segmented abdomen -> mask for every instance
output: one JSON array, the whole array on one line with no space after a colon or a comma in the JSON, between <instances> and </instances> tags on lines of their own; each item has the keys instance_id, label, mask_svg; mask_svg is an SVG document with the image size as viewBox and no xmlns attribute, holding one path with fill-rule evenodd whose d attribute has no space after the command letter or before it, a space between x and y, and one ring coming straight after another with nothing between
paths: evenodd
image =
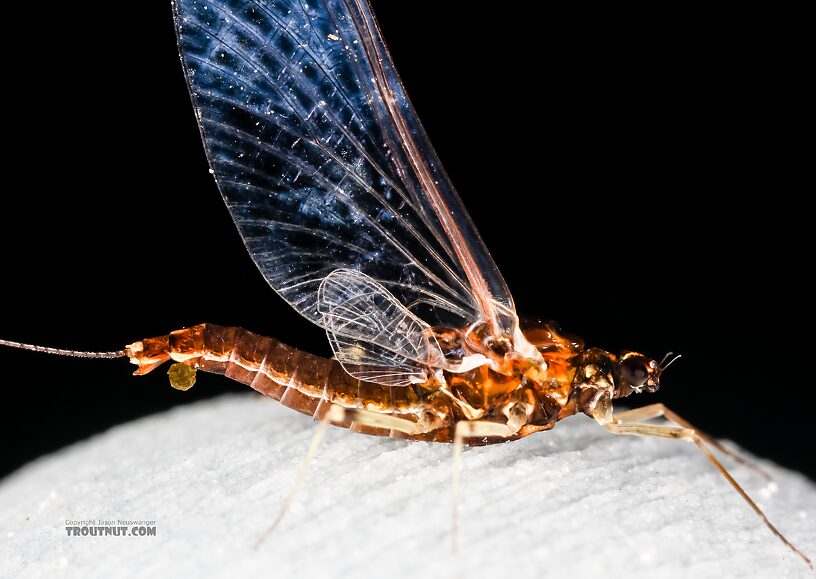
<instances>
[{"instance_id":1,"label":"segmented abdomen","mask_svg":"<svg viewBox=\"0 0 816 579\"><path fill-rule=\"evenodd\" d=\"M135 374L145 374L169 359L185 363L207 372L219 374L248 385L260 393L280 401L283 405L321 420L333 403L348 408L359 408L398 417L416 422L428 405L421 400L416 386L393 387L361 381L348 375L338 362L310 354L287 345L275 339L258 335L242 328L202 324L157 337L146 339L127 346L132 362L140 366ZM419 435L406 435L401 432L367 426L352 421L334 424L367 434L446 442L452 441L451 427L445 426L431 433Z\"/></svg>"}]
</instances>

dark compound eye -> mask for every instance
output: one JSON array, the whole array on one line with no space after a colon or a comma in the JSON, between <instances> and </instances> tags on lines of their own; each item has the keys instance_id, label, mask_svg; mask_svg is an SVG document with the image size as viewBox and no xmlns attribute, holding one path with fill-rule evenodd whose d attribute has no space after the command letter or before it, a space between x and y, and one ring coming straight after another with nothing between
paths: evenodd
<instances>
[{"instance_id":1,"label":"dark compound eye","mask_svg":"<svg viewBox=\"0 0 816 579\"><path fill-rule=\"evenodd\" d=\"M636 356L623 360L620 364L620 374L622 379L631 386L638 387L643 385L649 377L650 373L650 361L644 357Z\"/></svg>"}]
</instances>

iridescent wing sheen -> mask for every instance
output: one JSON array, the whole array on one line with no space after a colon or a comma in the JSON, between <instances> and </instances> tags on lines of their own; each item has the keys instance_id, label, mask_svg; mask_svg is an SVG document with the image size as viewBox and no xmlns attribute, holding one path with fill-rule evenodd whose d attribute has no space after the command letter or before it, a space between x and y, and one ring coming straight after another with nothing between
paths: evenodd
<instances>
[{"instance_id":1,"label":"iridescent wing sheen","mask_svg":"<svg viewBox=\"0 0 816 579\"><path fill-rule=\"evenodd\" d=\"M328 310L344 304L318 301L320 284L333 272L353 270L374 281L416 318L428 325L463 327L483 319L495 333L512 334L517 322L510 293L440 164L403 89L366 0L176 0L174 7L180 54L212 172L248 250L270 285L310 321L356 344L370 343L372 328L343 332ZM388 363L412 365L410 347L385 346L393 355Z\"/></svg>"}]
</instances>

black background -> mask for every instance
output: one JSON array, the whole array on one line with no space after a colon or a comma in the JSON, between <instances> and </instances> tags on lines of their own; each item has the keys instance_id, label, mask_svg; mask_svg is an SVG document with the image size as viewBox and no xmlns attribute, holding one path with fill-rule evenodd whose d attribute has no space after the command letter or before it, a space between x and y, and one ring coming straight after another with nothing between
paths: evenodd
<instances>
[{"instance_id":1,"label":"black background","mask_svg":"<svg viewBox=\"0 0 816 579\"><path fill-rule=\"evenodd\" d=\"M615 351L629 347L659 358L670 349L685 355L665 376L659 393L631 403L663 401L697 426L781 463L816 477L807 428L814 402L810 344L798 339L808 309L803 274L813 260L802 256L809 231L797 176L806 160L797 140L801 111L795 65L796 41L761 14L700 12L598 13L583 7L573 14L469 10L440 12L438 2L378 2L374 5L401 75L439 154L513 292L520 314L553 319L591 344ZM31 55L23 43L5 52L4 178L0 230L3 253L1 337L74 349L117 349L130 342L203 321L243 326L317 353L327 354L325 335L291 310L266 284L247 255L209 174L177 57L169 3L149 2L142 6L52 7L48 14L19 12L10 16L30 26ZM133 379L126 361L75 360L1 349L2 474L36 457L125 421L183 403L246 388L216 376L201 376L195 388L186 394L169 389L164 371Z\"/></svg>"}]
</instances>

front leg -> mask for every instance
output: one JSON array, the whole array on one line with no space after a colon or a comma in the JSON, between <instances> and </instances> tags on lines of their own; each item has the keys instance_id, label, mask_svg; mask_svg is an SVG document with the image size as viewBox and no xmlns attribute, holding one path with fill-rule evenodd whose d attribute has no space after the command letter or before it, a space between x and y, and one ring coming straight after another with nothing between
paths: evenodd
<instances>
[{"instance_id":1,"label":"front leg","mask_svg":"<svg viewBox=\"0 0 816 579\"><path fill-rule=\"evenodd\" d=\"M662 417L684 428L692 430L705 442L733 460L753 470L767 480L771 480L770 475L760 466L730 451L710 436L700 430L661 403L655 403L635 409L614 413L613 421L618 423L631 422L639 422L655 418Z\"/></svg>"},{"instance_id":2,"label":"front leg","mask_svg":"<svg viewBox=\"0 0 816 579\"><path fill-rule=\"evenodd\" d=\"M779 531L769 520L763 512L742 488L707 447L706 442L719 449L723 448L712 439L696 430L687 422L669 410L661 404L655 404L641 408L622 412L613 416L612 422L604 426L613 434L669 438L684 440L694 443L720 473L763 521L770 530L795 554L804 560L809 567L813 568L812 562ZM660 425L627 421L632 419L645 420L659 416L663 416L686 426ZM725 453L733 456L729 451Z\"/></svg>"}]
</instances>

